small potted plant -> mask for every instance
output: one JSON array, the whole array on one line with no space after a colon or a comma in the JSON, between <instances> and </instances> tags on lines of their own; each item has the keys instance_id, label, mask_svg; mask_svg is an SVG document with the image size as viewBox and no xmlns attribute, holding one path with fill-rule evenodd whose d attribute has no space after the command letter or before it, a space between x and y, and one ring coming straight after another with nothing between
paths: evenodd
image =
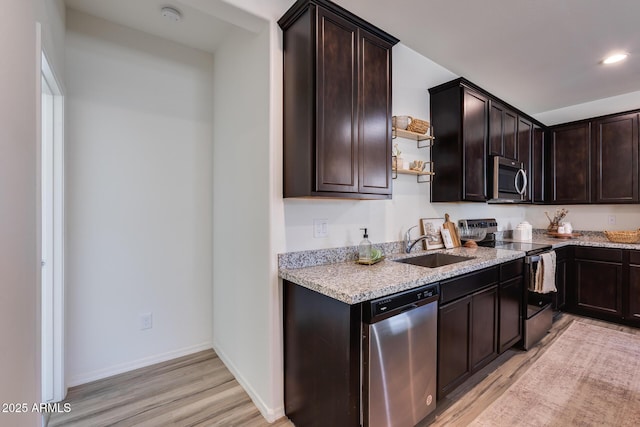
<instances>
[{"instance_id":1,"label":"small potted plant","mask_svg":"<svg viewBox=\"0 0 640 427\"><path fill-rule=\"evenodd\" d=\"M399 156L401 156L401 152L399 148L397 142L393 147L392 151L392 155L394 159L393 164L393 169L398 170L400 170L404 168L404 162L402 158Z\"/></svg>"}]
</instances>

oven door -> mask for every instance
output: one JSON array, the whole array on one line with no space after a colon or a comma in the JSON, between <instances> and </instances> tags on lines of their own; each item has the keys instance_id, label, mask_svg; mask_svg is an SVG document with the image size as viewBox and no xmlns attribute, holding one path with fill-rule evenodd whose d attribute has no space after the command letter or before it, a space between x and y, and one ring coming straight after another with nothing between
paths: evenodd
<instances>
[{"instance_id":1,"label":"oven door","mask_svg":"<svg viewBox=\"0 0 640 427\"><path fill-rule=\"evenodd\" d=\"M523 164L511 159L495 156L493 159L493 201L516 202L525 200L525 195L527 187L527 179L526 172L523 167Z\"/></svg>"},{"instance_id":2,"label":"oven door","mask_svg":"<svg viewBox=\"0 0 640 427\"><path fill-rule=\"evenodd\" d=\"M533 291L535 276L540 259L540 255L529 255L525 257L525 301L524 308L525 312L523 317L524 321L523 329L524 333L523 342L523 348L527 351L541 340L551 328L553 320L553 304L556 297L556 293L541 294Z\"/></svg>"}]
</instances>

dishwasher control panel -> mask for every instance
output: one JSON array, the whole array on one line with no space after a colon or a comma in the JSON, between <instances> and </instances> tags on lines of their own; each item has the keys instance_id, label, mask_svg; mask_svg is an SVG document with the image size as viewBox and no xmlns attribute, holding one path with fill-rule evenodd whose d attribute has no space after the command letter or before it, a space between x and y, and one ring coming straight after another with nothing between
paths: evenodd
<instances>
[{"instance_id":1,"label":"dishwasher control panel","mask_svg":"<svg viewBox=\"0 0 640 427\"><path fill-rule=\"evenodd\" d=\"M398 313L407 309L411 309L427 300L438 296L438 284L431 284L419 288L376 299L364 304L364 317L365 321L371 321L376 317L381 316L388 317L390 313Z\"/></svg>"}]
</instances>

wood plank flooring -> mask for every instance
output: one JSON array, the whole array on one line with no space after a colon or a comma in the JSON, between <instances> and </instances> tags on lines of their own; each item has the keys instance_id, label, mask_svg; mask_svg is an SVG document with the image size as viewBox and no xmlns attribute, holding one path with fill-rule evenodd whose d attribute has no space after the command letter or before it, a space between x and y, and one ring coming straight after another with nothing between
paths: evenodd
<instances>
[{"instance_id":1,"label":"wood plank flooring","mask_svg":"<svg viewBox=\"0 0 640 427\"><path fill-rule=\"evenodd\" d=\"M246 393L213 351L209 350L91 383L71 388L65 401L71 404L71 413L52 414L48 426L60 426L98 427L103 426L256 426L292 427L292 423L284 417L272 424L267 423ZM640 335L640 329L627 327L566 314L562 314L539 344L527 352L515 349L508 350L493 362L470 378L467 382L438 402L436 411L424 420L418 426L465 426L470 422L495 400L535 362L574 319L579 319L584 322Z\"/></svg>"},{"instance_id":2,"label":"wood plank flooring","mask_svg":"<svg viewBox=\"0 0 640 427\"><path fill-rule=\"evenodd\" d=\"M105 426L181 426L294 426L285 417L271 425L264 419L245 391L234 378L212 349L79 386L70 389L64 402L71 403L70 413L53 413L48 423L49 427L62 426L94 427Z\"/></svg>"}]
</instances>

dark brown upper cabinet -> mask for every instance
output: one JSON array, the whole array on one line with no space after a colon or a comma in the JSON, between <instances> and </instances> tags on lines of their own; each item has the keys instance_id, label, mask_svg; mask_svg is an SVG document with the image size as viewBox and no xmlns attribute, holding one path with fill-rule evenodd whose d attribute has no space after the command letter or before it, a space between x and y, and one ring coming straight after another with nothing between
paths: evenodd
<instances>
[{"instance_id":1,"label":"dark brown upper cabinet","mask_svg":"<svg viewBox=\"0 0 640 427\"><path fill-rule=\"evenodd\" d=\"M532 173L532 152L533 130L533 122L522 116L519 115L517 125L517 160L523 164L523 168L526 172L527 178L527 182L526 191L524 197L524 202L531 201L532 197L533 184Z\"/></svg>"},{"instance_id":2,"label":"dark brown upper cabinet","mask_svg":"<svg viewBox=\"0 0 640 427\"><path fill-rule=\"evenodd\" d=\"M593 175L594 179L593 192L593 203L633 203L639 201L638 178L639 145L638 130L639 113L633 113L598 119L593 122L593 158Z\"/></svg>"},{"instance_id":3,"label":"dark brown upper cabinet","mask_svg":"<svg viewBox=\"0 0 640 427\"><path fill-rule=\"evenodd\" d=\"M284 128L283 191L284 197L328 197L366 199L389 199L392 192L391 159L391 49L398 40L331 2L324 0L298 0L278 22L284 34Z\"/></svg>"},{"instance_id":4,"label":"dark brown upper cabinet","mask_svg":"<svg viewBox=\"0 0 640 427\"><path fill-rule=\"evenodd\" d=\"M543 125L463 78L460 78L429 89L431 119L437 142L432 149L432 157L435 175L431 187L431 202L486 201L493 195L488 193L492 185L492 176L488 172L493 156L499 156L524 162L524 169L530 174L533 167L533 161L538 160L532 153L534 131L535 127L544 131ZM529 178L525 202L530 202L532 191L544 192L533 185L537 182Z\"/></svg>"},{"instance_id":5,"label":"dark brown upper cabinet","mask_svg":"<svg viewBox=\"0 0 640 427\"><path fill-rule=\"evenodd\" d=\"M640 139L638 131L640 117L637 111L600 117L552 127L552 142L548 159L549 166L547 170L548 196L547 203L597 203L601 204L640 203L639 186L639 157Z\"/></svg>"},{"instance_id":6,"label":"dark brown upper cabinet","mask_svg":"<svg viewBox=\"0 0 640 427\"><path fill-rule=\"evenodd\" d=\"M435 176L432 182L431 202L468 201L487 201L487 152L489 101L487 96L457 80L435 88L430 89L431 119L437 134L437 142L432 149Z\"/></svg>"},{"instance_id":7,"label":"dark brown upper cabinet","mask_svg":"<svg viewBox=\"0 0 640 427\"><path fill-rule=\"evenodd\" d=\"M545 199L545 160L545 137L546 133L544 129L537 125L533 125L533 136L531 148L531 170L529 174L529 178L531 185L531 198L533 203L544 203Z\"/></svg>"},{"instance_id":8,"label":"dark brown upper cabinet","mask_svg":"<svg viewBox=\"0 0 640 427\"><path fill-rule=\"evenodd\" d=\"M590 121L552 127L551 133L551 144L549 152L549 189L547 202L571 204L590 203L591 199L591 151L590 147L591 131Z\"/></svg>"},{"instance_id":9,"label":"dark brown upper cabinet","mask_svg":"<svg viewBox=\"0 0 640 427\"><path fill-rule=\"evenodd\" d=\"M517 147L518 117L516 113L498 102L490 100L489 127L489 154L509 158L515 160L517 159Z\"/></svg>"}]
</instances>

